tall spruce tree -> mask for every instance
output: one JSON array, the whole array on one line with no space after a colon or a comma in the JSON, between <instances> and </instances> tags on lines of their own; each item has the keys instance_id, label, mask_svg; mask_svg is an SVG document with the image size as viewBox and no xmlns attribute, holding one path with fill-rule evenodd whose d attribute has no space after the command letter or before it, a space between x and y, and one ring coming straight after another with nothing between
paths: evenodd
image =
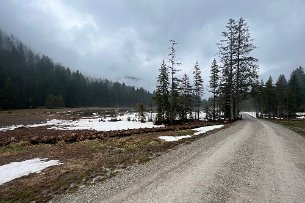
<instances>
[{"instance_id":1,"label":"tall spruce tree","mask_svg":"<svg viewBox=\"0 0 305 203\"><path fill-rule=\"evenodd\" d=\"M243 18L240 18L237 22L233 19L229 19L229 21L226 26L227 30L221 34L225 37L218 43L219 53L220 60L222 64L221 66L222 70L222 77L221 92L226 100L224 103L225 115L230 121L237 119L240 110L239 104L243 96L249 91L251 86L256 82L258 77L257 72L258 67L256 63L258 60L250 55L250 54L255 48L253 41L250 36L249 29Z\"/></svg>"},{"instance_id":2,"label":"tall spruce tree","mask_svg":"<svg viewBox=\"0 0 305 203\"><path fill-rule=\"evenodd\" d=\"M264 83L262 79L260 83L257 80L252 86L251 95L253 98L254 99L254 103L256 111L256 115L259 117L261 117L266 103L264 97Z\"/></svg>"},{"instance_id":3,"label":"tall spruce tree","mask_svg":"<svg viewBox=\"0 0 305 203\"><path fill-rule=\"evenodd\" d=\"M212 93L213 97L213 113L212 111L213 116L213 120L217 119L216 118L216 113L217 103L219 92L219 83L220 77L219 75L220 71L215 58L214 59L212 63L211 67L210 83L209 88L210 86L210 92Z\"/></svg>"},{"instance_id":4,"label":"tall spruce tree","mask_svg":"<svg viewBox=\"0 0 305 203\"><path fill-rule=\"evenodd\" d=\"M201 104L201 100L203 95L204 88L203 87L203 80L201 75L201 71L197 60L196 63L194 67L193 75L194 85L193 83L194 99L194 104L196 108L197 115L197 119L199 119L200 109Z\"/></svg>"},{"instance_id":5,"label":"tall spruce tree","mask_svg":"<svg viewBox=\"0 0 305 203\"><path fill-rule=\"evenodd\" d=\"M236 21L233 19L229 19L229 21L226 26L227 30L227 31L223 32L222 34L224 38L217 44L219 49L219 56L222 63L222 67L221 65L222 70L221 89L223 96L223 97L226 100L223 102L225 105L224 109L225 113L225 117L229 119L230 121L234 120L234 116L233 89L234 66L235 59L234 55L236 54L235 50L236 42Z\"/></svg>"},{"instance_id":6,"label":"tall spruce tree","mask_svg":"<svg viewBox=\"0 0 305 203\"><path fill-rule=\"evenodd\" d=\"M275 115L276 109L276 105L273 104L276 104L276 97L275 88L273 84L273 80L271 76L270 76L265 85L264 92L264 96L266 103L264 112L266 115L267 113L269 117L273 117Z\"/></svg>"},{"instance_id":7,"label":"tall spruce tree","mask_svg":"<svg viewBox=\"0 0 305 203\"><path fill-rule=\"evenodd\" d=\"M275 85L276 96L277 100L277 116L283 118L286 114L287 116L287 106L288 88L288 83L284 75L282 74L281 74L278 79Z\"/></svg>"},{"instance_id":8,"label":"tall spruce tree","mask_svg":"<svg viewBox=\"0 0 305 203\"><path fill-rule=\"evenodd\" d=\"M189 77L185 74L184 74L180 82L179 93L180 91L179 100L179 115L180 119L185 120L187 119L187 114L190 113L191 113L192 107L192 86L190 85L190 81Z\"/></svg>"},{"instance_id":9,"label":"tall spruce tree","mask_svg":"<svg viewBox=\"0 0 305 203\"><path fill-rule=\"evenodd\" d=\"M237 37L236 44L236 57L235 61L236 65L235 90L235 119L238 115L240 110L240 102L244 97L249 90L252 85L255 84L258 78L258 64L257 66L258 59L254 58L249 54L257 47L253 44L253 40L251 37L249 32L249 28L243 18L240 18L236 26Z\"/></svg>"},{"instance_id":10,"label":"tall spruce tree","mask_svg":"<svg viewBox=\"0 0 305 203\"><path fill-rule=\"evenodd\" d=\"M302 103L302 95L300 85L298 81L296 71L293 71L290 77L288 85L289 92L288 95L288 111L289 115L294 117L296 112L300 110L300 107Z\"/></svg>"},{"instance_id":11,"label":"tall spruce tree","mask_svg":"<svg viewBox=\"0 0 305 203\"><path fill-rule=\"evenodd\" d=\"M301 100L301 104L298 110L299 111L304 112L305 110L305 75L304 70L301 65L300 67L296 69L293 71L296 76L298 82L300 87L300 94Z\"/></svg>"},{"instance_id":12,"label":"tall spruce tree","mask_svg":"<svg viewBox=\"0 0 305 203\"><path fill-rule=\"evenodd\" d=\"M169 64L170 80L170 111L169 115L170 123L173 123L175 119L177 112L177 101L179 93L178 92L178 83L179 81L177 77L176 76L177 71L179 71L176 67L181 64L177 62L176 56L176 52L175 45L178 43L174 40L170 40L171 45L170 50L169 56L169 60L170 66Z\"/></svg>"},{"instance_id":13,"label":"tall spruce tree","mask_svg":"<svg viewBox=\"0 0 305 203\"><path fill-rule=\"evenodd\" d=\"M167 66L164 60L163 60L160 67L159 71L159 75L157 81L157 86L154 99L157 106L157 117L158 121L163 121L168 118L170 111L170 103L169 98L170 100L169 85L169 74Z\"/></svg>"}]
</instances>

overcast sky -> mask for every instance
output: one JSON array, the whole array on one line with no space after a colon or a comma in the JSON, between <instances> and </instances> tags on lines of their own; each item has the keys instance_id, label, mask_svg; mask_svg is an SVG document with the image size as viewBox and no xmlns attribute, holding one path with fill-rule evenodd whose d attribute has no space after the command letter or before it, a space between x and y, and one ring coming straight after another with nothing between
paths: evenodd
<instances>
[{"instance_id":1,"label":"overcast sky","mask_svg":"<svg viewBox=\"0 0 305 203\"><path fill-rule=\"evenodd\" d=\"M182 64L180 74L185 73L191 76L194 64L198 60L206 86L208 83L209 71L213 58L217 56L218 49L216 45L222 38L220 33L224 30L229 18L244 18L249 26L251 35L257 48L252 54L259 59L260 75L265 80L270 74L276 79L280 73L288 74L294 69L300 66L305 66L305 0L299 0L107 0L0 0L0 28L8 34L13 34L36 52L47 55L57 62L72 69L78 69L86 75L124 82L130 85L142 86L151 91L155 88L158 69L163 59L167 59L170 38L177 41L177 56Z\"/></svg>"}]
</instances>

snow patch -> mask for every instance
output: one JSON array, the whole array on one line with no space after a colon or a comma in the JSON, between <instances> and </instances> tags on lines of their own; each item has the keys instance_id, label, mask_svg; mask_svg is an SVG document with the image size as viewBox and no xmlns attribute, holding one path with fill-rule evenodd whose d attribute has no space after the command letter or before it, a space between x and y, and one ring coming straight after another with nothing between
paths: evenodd
<instances>
[{"instance_id":1,"label":"snow patch","mask_svg":"<svg viewBox=\"0 0 305 203\"><path fill-rule=\"evenodd\" d=\"M14 130L18 128L23 127L23 125L11 125L13 126L8 126L1 128L0 127L0 131L4 131L2 132Z\"/></svg>"},{"instance_id":2,"label":"snow patch","mask_svg":"<svg viewBox=\"0 0 305 203\"><path fill-rule=\"evenodd\" d=\"M110 117L104 119L97 116L91 117L84 117L78 120L62 120L56 119L48 120L47 122L38 124L28 125L8 126L0 129L0 131L4 131L13 130L20 127L30 128L46 126L51 126L47 129L64 130L91 130L102 131L119 130L136 129L141 128L145 128L164 127L164 125L154 125L153 122L147 122L143 123L139 122L139 117L135 114L128 114L112 118ZM112 123L111 119L117 120Z\"/></svg>"},{"instance_id":3,"label":"snow patch","mask_svg":"<svg viewBox=\"0 0 305 203\"><path fill-rule=\"evenodd\" d=\"M12 163L0 166L0 185L20 177L28 175L32 173L39 173L44 169L51 166L63 164L56 160L51 160L47 161L47 159L36 158L34 159L28 160L20 162L12 162Z\"/></svg>"},{"instance_id":4,"label":"snow patch","mask_svg":"<svg viewBox=\"0 0 305 203\"><path fill-rule=\"evenodd\" d=\"M190 135L187 135L183 136L159 136L159 140L160 139L171 142L172 141L177 141L181 139L187 138L191 138L191 136Z\"/></svg>"},{"instance_id":5,"label":"snow patch","mask_svg":"<svg viewBox=\"0 0 305 203\"><path fill-rule=\"evenodd\" d=\"M206 126L198 128L192 129L194 131L198 131L193 134L194 135L198 135L203 134L209 131L216 129L222 128L225 125L215 125L213 126ZM167 141L177 141L181 139L187 138L191 138L193 136L191 135L187 135L183 136L160 136L157 138Z\"/></svg>"},{"instance_id":6,"label":"snow patch","mask_svg":"<svg viewBox=\"0 0 305 203\"><path fill-rule=\"evenodd\" d=\"M196 135L197 135L205 133L212 130L217 129L224 127L224 125L216 125L212 126L207 126L193 129L194 131L198 131L193 134Z\"/></svg>"},{"instance_id":7,"label":"snow patch","mask_svg":"<svg viewBox=\"0 0 305 203\"><path fill-rule=\"evenodd\" d=\"M100 131L121 130L134 129L143 128L144 128L165 127L162 125L157 126L150 122L143 123L135 121L135 122L130 121L126 121L122 119L119 121L112 122L108 119L103 121L99 118L96 118L92 119L82 119L74 121L68 120L69 121L64 120L54 121L52 122L56 123L53 127L47 128L49 129L64 130L93 130Z\"/></svg>"},{"instance_id":8,"label":"snow patch","mask_svg":"<svg viewBox=\"0 0 305 203\"><path fill-rule=\"evenodd\" d=\"M305 119L305 112L298 112L296 113L297 117L295 118L300 119Z\"/></svg>"}]
</instances>

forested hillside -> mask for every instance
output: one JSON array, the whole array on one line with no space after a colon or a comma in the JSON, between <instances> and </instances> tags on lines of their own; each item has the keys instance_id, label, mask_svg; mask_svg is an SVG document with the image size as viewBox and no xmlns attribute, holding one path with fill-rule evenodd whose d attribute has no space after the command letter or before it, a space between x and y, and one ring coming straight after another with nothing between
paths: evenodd
<instances>
[{"instance_id":1,"label":"forested hillside","mask_svg":"<svg viewBox=\"0 0 305 203\"><path fill-rule=\"evenodd\" d=\"M152 94L142 88L137 88L116 82L105 80L88 78L78 71L73 71L61 65L54 62L47 56L41 56L33 52L20 41L13 36L8 36L0 30L0 109L31 108L39 106L58 107L64 106L68 107L87 106L101 106L105 107L126 106L133 106L137 103L149 104L151 100Z\"/></svg>"}]
</instances>

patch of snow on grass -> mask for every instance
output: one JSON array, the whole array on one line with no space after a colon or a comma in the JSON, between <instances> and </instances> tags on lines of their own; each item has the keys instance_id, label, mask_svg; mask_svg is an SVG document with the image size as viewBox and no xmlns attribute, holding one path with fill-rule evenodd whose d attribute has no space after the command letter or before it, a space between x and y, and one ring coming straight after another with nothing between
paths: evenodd
<instances>
[{"instance_id":1,"label":"patch of snow on grass","mask_svg":"<svg viewBox=\"0 0 305 203\"><path fill-rule=\"evenodd\" d=\"M160 139L171 142L172 141L177 141L181 139L187 138L191 138L191 136L190 135L187 135L183 136L159 136L159 140Z\"/></svg>"},{"instance_id":2,"label":"patch of snow on grass","mask_svg":"<svg viewBox=\"0 0 305 203\"><path fill-rule=\"evenodd\" d=\"M212 130L221 128L225 125L216 125L212 126L206 126L198 128L193 129L194 131L198 131L193 134L195 135L203 134L205 133Z\"/></svg>"},{"instance_id":3,"label":"patch of snow on grass","mask_svg":"<svg viewBox=\"0 0 305 203\"><path fill-rule=\"evenodd\" d=\"M23 127L23 125L11 125L13 126L8 126L1 128L0 127L0 131L4 131L2 132L14 130L18 128Z\"/></svg>"},{"instance_id":4,"label":"patch of snow on grass","mask_svg":"<svg viewBox=\"0 0 305 203\"><path fill-rule=\"evenodd\" d=\"M160 127L164 127L164 125L157 126L150 122L143 123L139 122L125 121L126 120L113 122L109 121L103 122L98 118L95 119L82 119L74 121L69 120L69 121L62 120L61 123L57 123L52 127L48 128L50 129L65 130L93 130L102 131L119 130L130 129L147 128Z\"/></svg>"},{"instance_id":5,"label":"patch of snow on grass","mask_svg":"<svg viewBox=\"0 0 305 203\"><path fill-rule=\"evenodd\" d=\"M36 158L34 159L28 160L20 162L12 162L12 163L0 166L0 185L20 177L28 175L31 173L39 173L44 169L51 166L63 164L56 160L51 160L47 161L47 159Z\"/></svg>"},{"instance_id":6,"label":"patch of snow on grass","mask_svg":"<svg viewBox=\"0 0 305 203\"><path fill-rule=\"evenodd\" d=\"M194 131L198 131L193 134L194 135L198 135L203 134L209 131L216 129L222 128L225 125L215 125L213 126L206 126L198 128L192 129ZM184 135L186 136L159 136L159 139L162 139L166 141L177 141L184 138L190 138L193 136L189 135Z\"/></svg>"},{"instance_id":7,"label":"patch of snow on grass","mask_svg":"<svg viewBox=\"0 0 305 203\"><path fill-rule=\"evenodd\" d=\"M153 122L148 122L142 123L137 120L135 115L129 115L135 121L128 121L128 115L124 115L125 116L120 116L116 118L120 121L110 122L111 118L107 118L105 119L93 117L89 118L88 117L79 119L80 120L62 120L56 119L48 120L47 122L38 124L28 125L22 126L24 125L14 126L8 126L4 128L0 128L0 132L1 131L13 130L20 127L33 128L35 127L50 126L48 129L63 130L95 130L100 131L121 130L134 129L143 128L164 127L164 125L153 125Z\"/></svg>"}]
</instances>

